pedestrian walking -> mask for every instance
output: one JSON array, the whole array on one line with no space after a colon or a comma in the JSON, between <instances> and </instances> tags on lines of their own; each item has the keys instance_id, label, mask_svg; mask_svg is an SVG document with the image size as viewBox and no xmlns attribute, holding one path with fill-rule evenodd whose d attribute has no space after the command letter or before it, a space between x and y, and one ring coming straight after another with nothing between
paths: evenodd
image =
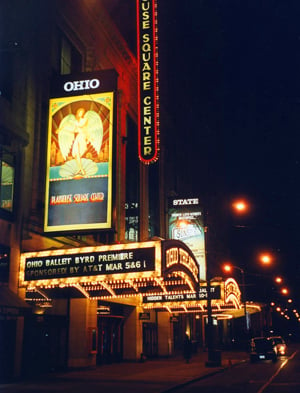
<instances>
[{"instance_id":1,"label":"pedestrian walking","mask_svg":"<svg viewBox=\"0 0 300 393\"><path fill-rule=\"evenodd\" d=\"M191 358L192 352L192 344L190 339L188 335L186 333L185 335L183 349L184 354L184 358L187 364L188 363L189 363Z\"/></svg>"}]
</instances>

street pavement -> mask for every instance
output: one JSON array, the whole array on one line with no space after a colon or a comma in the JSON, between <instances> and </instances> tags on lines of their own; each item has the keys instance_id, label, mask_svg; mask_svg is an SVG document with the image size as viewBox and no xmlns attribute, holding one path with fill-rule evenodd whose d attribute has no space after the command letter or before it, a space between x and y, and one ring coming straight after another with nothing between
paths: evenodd
<instances>
[{"instance_id":1,"label":"street pavement","mask_svg":"<svg viewBox=\"0 0 300 393\"><path fill-rule=\"evenodd\" d=\"M48 374L30 381L19 381L18 383L4 384L0 384L0 392L11 393L36 392L41 393L45 392L49 393L60 392L102 392L122 392L165 393L175 391L178 387L211 375L222 372L240 363L248 360L248 355L246 352L232 351L225 351L221 353L221 365L214 367L207 367L207 353L200 350L190 358L192 359L187 364L181 356L168 358L150 359L143 362L125 362L103 365L90 369L68 371L68 372Z\"/></svg>"}]
</instances>

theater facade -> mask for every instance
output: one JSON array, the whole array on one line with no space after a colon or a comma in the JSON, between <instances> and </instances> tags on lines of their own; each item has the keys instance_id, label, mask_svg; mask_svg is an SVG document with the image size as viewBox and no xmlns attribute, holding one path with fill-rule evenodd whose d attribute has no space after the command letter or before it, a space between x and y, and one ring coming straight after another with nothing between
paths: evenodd
<instances>
[{"instance_id":1,"label":"theater facade","mask_svg":"<svg viewBox=\"0 0 300 393\"><path fill-rule=\"evenodd\" d=\"M187 333L198 348L205 346L205 321L207 317L207 284L199 281L199 266L193 254L182 241L157 239L152 241L134 243L23 253L21 257L19 283L26 291L26 300L34 309L39 321L36 325L43 329L51 329L51 318L53 318L53 328L58 329L55 320L60 315L61 330L58 335L67 335L69 349L52 344L63 354L68 353L68 367L82 367L110 361L135 360L146 357L171 356L181 349L183 335ZM211 294L213 315L216 325L216 335L222 328L222 335L217 340L228 339L228 322L242 311L240 290L234 279L216 280L211 282ZM51 367L56 367L55 358L50 357ZM57 335L52 332L46 336L57 340Z\"/></svg>"},{"instance_id":2,"label":"theater facade","mask_svg":"<svg viewBox=\"0 0 300 393\"><path fill-rule=\"evenodd\" d=\"M130 360L137 361L144 357L171 356L181 351L183 337L187 332L197 348L206 346L207 298L211 299L216 341L221 345L230 342L236 331L235 321L242 320L244 313L239 285L232 279L213 278L207 290L203 228L197 206L193 213L179 209L197 199L176 201L168 218L167 196L174 187L173 166L167 155L175 142L170 138L175 122L160 103L159 82L167 68L162 60L164 53L159 54L159 3L154 0L105 0L94 2L87 0L45 0L41 2L10 0L2 3L4 19L0 25L2 39L0 77L0 362L0 380L4 381L45 372L76 367L86 367L113 361ZM259 311L259 307L248 303L248 313ZM181 226L188 216L188 227Z\"/></svg>"}]
</instances>

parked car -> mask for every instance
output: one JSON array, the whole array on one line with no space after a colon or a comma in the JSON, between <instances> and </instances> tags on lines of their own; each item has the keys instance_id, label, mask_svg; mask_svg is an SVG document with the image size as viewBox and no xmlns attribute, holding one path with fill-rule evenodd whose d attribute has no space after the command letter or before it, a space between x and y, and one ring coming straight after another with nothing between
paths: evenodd
<instances>
[{"instance_id":1,"label":"parked car","mask_svg":"<svg viewBox=\"0 0 300 393\"><path fill-rule=\"evenodd\" d=\"M269 338L272 339L277 349L277 355L286 355L287 347L287 346L284 340L281 336L273 336Z\"/></svg>"},{"instance_id":2,"label":"parked car","mask_svg":"<svg viewBox=\"0 0 300 393\"><path fill-rule=\"evenodd\" d=\"M274 362L278 361L277 360L277 350L276 346L274 342L271 338L261 337L256 337L251 339L250 344L250 361L253 362L267 360L271 360Z\"/></svg>"}]
</instances>

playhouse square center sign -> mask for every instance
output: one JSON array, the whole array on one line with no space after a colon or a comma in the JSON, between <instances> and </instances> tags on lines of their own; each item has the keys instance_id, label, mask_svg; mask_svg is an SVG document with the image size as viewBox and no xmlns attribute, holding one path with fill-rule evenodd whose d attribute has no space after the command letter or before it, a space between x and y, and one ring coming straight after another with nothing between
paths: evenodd
<instances>
[{"instance_id":1,"label":"playhouse square center sign","mask_svg":"<svg viewBox=\"0 0 300 393\"><path fill-rule=\"evenodd\" d=\"M144 164L148 164L154 162L158 159L158 118L159 114L158 107L158 101L159 97L158 92L157 45L156 26L157 22L156 17L156 0L136 0L137 10L137 46L138 68L138 138L139 158Z\"/></svg>"}]
</instances>

